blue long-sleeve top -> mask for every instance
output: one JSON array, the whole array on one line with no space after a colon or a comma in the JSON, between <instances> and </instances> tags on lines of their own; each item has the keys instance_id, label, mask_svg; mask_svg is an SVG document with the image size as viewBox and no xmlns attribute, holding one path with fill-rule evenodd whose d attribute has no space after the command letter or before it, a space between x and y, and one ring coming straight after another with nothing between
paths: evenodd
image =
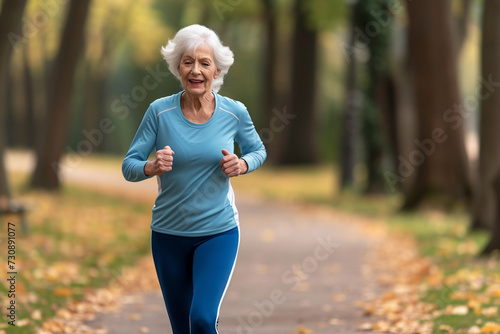
<instances>
[{"instance_id":1,"label":"blue long-sleeve top","mask_svg":"<svg viewBox=\"0 0 500 334\"><path fill-rule=\"evenodd\" d=\"M238 211L235 205L234 194L229 179L222 170L219 163L223 156L222 148L234 153L234 143L237 142L241 152L241 158L245 160L248 166L248 173L260 167L266 158L266 151L246 108L242 103L214 93L216 106L213 115L207 122L200 124L190 122L182 113L180 102L182 92L156 100L149 107L146 112L122 164L122 171L126 180L135 182L150 178L145 174L144 167L154 149L159 150L168 145L174 152L172 170L157 177L159 192L152 210L151 229L157 232L181 236L203 236L225 232L239 225Z\"/></svg>"}]
</instances>

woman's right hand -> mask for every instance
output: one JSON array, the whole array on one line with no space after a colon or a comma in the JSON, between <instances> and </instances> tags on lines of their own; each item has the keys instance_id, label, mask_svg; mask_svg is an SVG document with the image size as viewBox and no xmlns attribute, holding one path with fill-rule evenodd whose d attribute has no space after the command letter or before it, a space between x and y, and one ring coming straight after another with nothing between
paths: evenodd
<instances>
[{"instance_id":1,"label":"woman's right hand","mask_svg":"<svg viewBox=\"0 0 500 334\"><path fill-rule=\"evenodd\" d=\"M172 170L174 152L169 146L165 146L163 149L156 151L156 160L149 161L145 164L144 171L147 176L160 175L164 173Z\"/></svg>"}]
</instances>

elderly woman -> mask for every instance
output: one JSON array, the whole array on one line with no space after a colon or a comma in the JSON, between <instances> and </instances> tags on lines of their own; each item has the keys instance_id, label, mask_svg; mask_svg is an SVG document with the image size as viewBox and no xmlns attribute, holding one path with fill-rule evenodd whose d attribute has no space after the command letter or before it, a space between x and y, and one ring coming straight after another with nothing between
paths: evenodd
<instances>
[{"instance_id":1,"label":"elderly woman","mask_svg":"<svg viewBox=\"0 0 500 334\"><path fill-rule=\"evenodd\" d=\"M233 192L229 178L248 173L260 167L266 158L265 148L255 129L246 107L241 103L217 94L233 61L233 54L228 47L223 46L215 32L201 25L191 25L180 30L161 51L171 71L182 83L184 89L180 92L154 101L146 112L123 163L123 174L128 181L139 181L157 175L159 192L152 211L151 236L152 252L157 274L174 334L216 333L220 306L233 272L239 244L239 220ZM240 158L233 153L235 141L239 146L242 154ZM156 148L156 159L148 161L150 155Z\"/></svg>"}]
</instances>

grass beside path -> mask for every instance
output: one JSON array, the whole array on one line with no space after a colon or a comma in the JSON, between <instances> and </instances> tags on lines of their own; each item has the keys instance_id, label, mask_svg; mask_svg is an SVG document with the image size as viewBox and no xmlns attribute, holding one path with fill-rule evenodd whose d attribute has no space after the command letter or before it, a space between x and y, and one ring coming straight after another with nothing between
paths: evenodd
<instances>
[{"instance_id":1,"label":"grass beside path","mask_svg":"<svg viewBox=\"0 0 500 334\"><path fill-rule=\"evenodd\" d=\"M10 300L16 300L16 328L7 324L7 318L2 314L0 325L0 333L5 330L9 333L35 333L42 328L49 333L66 330L76 333L67 324L63 325L55 322L45 322L56 315L61 318L73 316L67 308L79 308L80 313L88 313L85 308L100 309L107 307L103 299L113 299L109 285L123 277L123 268L131 266L141 257L149 252L149 235L150 205L134 203L130 201L68 186L59 193L52 193L24 190L26 175L13 175L12 179L16 197L29 207L28 219L30 232L28 236L23 235L17 217L3 217L3 228L7 230L7 220L16 225L16 245L15 264L17 272L15 298L9 298L4 269L0 274L0 303L3 313ZM91 294L93 305L78 303L87 299ZM5 245L6 234L2 233L1 245Z\"/></svg>"}]
</instances>

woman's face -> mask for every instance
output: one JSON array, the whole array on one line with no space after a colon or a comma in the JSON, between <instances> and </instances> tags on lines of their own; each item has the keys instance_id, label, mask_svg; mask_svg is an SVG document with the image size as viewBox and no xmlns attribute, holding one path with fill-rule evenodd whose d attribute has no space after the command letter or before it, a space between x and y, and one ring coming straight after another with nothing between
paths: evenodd
<instances>
[{"instance_id":1,"label":"woman's face","mask_svg":"<svg viewBox=\"0 0 500 334\"><path fill-rule=\"evenodd\" d=\"M186 92L187 93L194 96L201 96L207 93L212 93L212 82L220 75L220 70L216 68L212 49L206 45L202 45L195 50L194 53L187 53L182 56L178 69L181 77L182 84Z\"/></svg>"}]
</instances>

